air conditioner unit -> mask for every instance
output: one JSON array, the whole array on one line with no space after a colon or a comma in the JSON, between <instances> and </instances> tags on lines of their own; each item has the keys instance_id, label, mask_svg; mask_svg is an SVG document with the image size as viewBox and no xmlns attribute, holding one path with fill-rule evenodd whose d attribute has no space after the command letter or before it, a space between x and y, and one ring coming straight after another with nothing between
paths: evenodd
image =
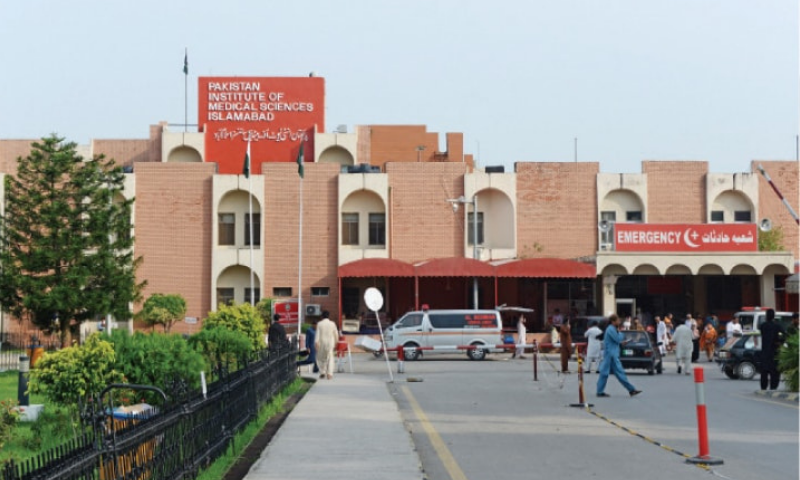
<instances>
[{"instance_id":1,"label":"air conditioner unit","mask_svg":"<svg viewBox=\"0 0 800 480\"><path fill-rule=\"evenodd\" d=\"M310 304L306 305L305 310L306 315L311 316L320 316L322 312L321 305L317 304Z\"/></svg>"}]
</instances>

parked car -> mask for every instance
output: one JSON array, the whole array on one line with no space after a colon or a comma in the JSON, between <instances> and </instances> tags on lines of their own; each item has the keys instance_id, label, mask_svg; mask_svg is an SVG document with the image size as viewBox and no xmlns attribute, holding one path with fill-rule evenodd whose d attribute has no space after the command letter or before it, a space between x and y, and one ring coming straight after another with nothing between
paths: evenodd
<instances>
[{"instance_id":1,"label":"parked car","mask_svg":"<svg viewBox=\"0 0 800 480\"><path fill-rule=\"evenodd\" d=\"M761 367L760 354L761 350L760 333L756 332L747 332L740 336L735 336L727 341L720 349L717 353L715 360L720 366L724 374L731 379L742 379L747 380L752 379L755 375L761 371Z\"/></svg>"},{"instance_id":2,"label":"parked car","mask_svg":"<svg viewBox=\"0 0 800 480\"><path fill-rule=\"evenodd\" d=\"M661 374L663 371L663 360L658 349L654 347L649 335L644 331L625 330L620 332L623 337L623 341L629 341L620 346L620 358L623 368L628 369L645 369L650 376L656 373Z\"/></svg>"}]
</instances>

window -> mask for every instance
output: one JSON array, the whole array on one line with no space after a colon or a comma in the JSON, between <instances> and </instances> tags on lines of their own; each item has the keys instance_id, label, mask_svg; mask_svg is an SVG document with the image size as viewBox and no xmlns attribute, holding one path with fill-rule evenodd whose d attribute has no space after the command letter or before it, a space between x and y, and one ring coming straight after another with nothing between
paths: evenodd
<instances>
[{"instance_id":1,"label":"window","mask_svg":"<svg viewBox=\"0 0 800 480\"><path fill-rule=\"evenodd\" d=\"M478 221L477 227L478 241L478 245L484 244L484 231L483 216L483 212L479 212L477 217ZM469 229L468 234L468 244L473 246L474 242L474 229L475 227L473 223L474 213L471 211L468 215L468 225Z\"/></svg>"},{"instance_id":2,"label":"window","mask_svg":"<svg viewBox=\"0 0 800 480\"><path fill-rule=\"evenodd\" d=\"M292 288L290 287L273 287L273 296L276 297L291 297L292 295Z\"/></svg>"},{"instance_id":3,"label":"window","mask_svg":"<svg viewBox=\"0 0 800 480\"><path fill-rule=\"evenodd\" d=\"M359 222L358 213L342 213L342 245L359 245L359 237L358 233L359 227Z\"/></svg>"},{"instance_id":4,"label":"window","mask_svg":"<svg viewBox=\"0 0 800 480\"><path fill-rule=\"evenodd\" d=\"M605 221L609 226L608 230L600 232L601 237L600 241L601 245L609 245L613 244L614 233L613 230L613 226L616 221L616 211L601 211L601 222Z\"/></svg>"},{"instance_id":5,"label":"window","mask_svg":"<svg viewBox=\"0 0 800 480\"><path fill-rule=\"evenodd\" d=\"M641 223L642 221L642 212L640 211L627 211L626 214L626 221L631 222L636 222Z\"/></svg>"},{"instance_id":6,"label":"window","mask_svg":"<svg viewBox=\"0 0 800 480\"><path fill-rule=\"evenodd\" d=\"M724 222L724 212L722 211L711 211L711 222Z\"/></svg>"},{"instance_id":7,"label":"window","mask_svg":"<svg viewBox=\"0 0 800 480\"><path fill-rule=\"evenodd\" d=\"M218 224L219 236L218 241L219 245L235 245L235 214L231 213L220 213L218 216Z\"/></svg>"},{"instance_id":8,"label":"window","mask_svg":"<svg viewBox=\"0 0 800 480\"><path fill-rule=\"evenodd\" d=\"M260 213L253 213L252 216L254 229L253 230L253 246L260 246L260 238L261 230L260 217ZM245 245L250 247L250 214L246 212L245 217Z\"/></svg>"},{"instance_id":9,"label":"window","mask_svg":"<svg viewBox=\"0 0 800 480\"><path fill-rule=\"evenodd\" d=\"M245 288L245 295L244 302L249 304L250 302L251 304L251 289L249 288ZM260 288L254 288L253 291L255 292L255 296L253 300L253 304L258 303L260 300Z\"/></svg>"},{"instance_id":10,"label":"window","mask_svg":"<svg viewBox=\"0 0 800 480\"><path fill-rule=\"evenodd\" d=\"M423 314L409 314L404 316L402 320L398 323L398 326L403 327L411 327L418 326L422 325L423 318Z\"/></svg>"},{"instance_id":11,"label":"window","mask_svg":"<svg viewBox=\"0 0 800 480\"><path fill-rule=\"evenodd\" d=\"M321 297L325 297L329 296L329 287L312 287L311 290L311 294L312 296Z\"/></svg>"},{"instance_id":12,"label":"window","mask_svg":"<svg viewBox=\"0 0 800 480\"><path fill-rule=\"evenodd\" d=\"M369 245L385 245L385 213L369 213Z\"/></svg>"},{"instance_id":13,"label":"window","mask_svg":"<svg viewBox=\"0 0 800 480\"><path fill-rule=\"evenodd\" d=\"M234 301L234 288L217 288L217 306L226 305L232 305Z\"/></svg>"},{"instance_id":14,"label":"window","mask_svg":"<svg viewBox=\"0 0 800 480\"><path fill-rule=\"evenodd\" d=\"M735 211L734 214L734 221L737 222L751 222L751 212L749 211Z\"/></svg>"}]
</instances>

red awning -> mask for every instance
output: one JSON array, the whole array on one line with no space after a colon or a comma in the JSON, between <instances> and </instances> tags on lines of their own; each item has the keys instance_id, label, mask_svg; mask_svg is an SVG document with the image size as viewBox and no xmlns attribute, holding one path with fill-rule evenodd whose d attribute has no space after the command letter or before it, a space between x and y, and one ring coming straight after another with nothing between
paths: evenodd
<instances>
[{"instance_id":1,"label":"red awning","mask_svg":"<svg viewBox=\"0 0 800 480\"><path fill-rule=\"evenodd\" d=\"M398 260L383 258L368 258L355 261L342 265L338 269L338 275L340 278L353 277L414 277L414 267L407 263Z\"/></svg>"},{"instance_id":2,"label":"red awning","mask_svg":"<svg viewBox=\"0 0 800 480\"><path fill-rule=\"evenodd\" d=\"M473 259L461 257L453 257L451 258L438 258L420 262L414 265L416 276L421 277L495 277L495 267L487 263Z\"/></svg>"},{"instance_id":3,"label":"red awning","mask_svg":"<svg viewBox=\"0 0 800 480\"><path fill-rule=\"evenodd\" d=\"M596 266L571 260L552 258L530 258L512 261L497 265L495 268L495 276L500 277L556 278L596 278Z\"/></svg>"}]
</instances>

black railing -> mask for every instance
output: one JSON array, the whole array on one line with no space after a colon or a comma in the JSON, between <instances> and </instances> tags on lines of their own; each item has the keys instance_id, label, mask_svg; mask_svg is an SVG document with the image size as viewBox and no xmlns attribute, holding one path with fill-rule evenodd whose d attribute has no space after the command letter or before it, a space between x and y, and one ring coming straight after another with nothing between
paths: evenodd
<instances>
[{"instance_id":1,"label":"black railing","mask_svg":"<svg viewBox=\"0 0 800 480\"><path fill-rule=\"evenodd\" d=\"M260 408L297 377L296 348L280 352L262 352L246 362L244 367L225 374L209 385L205 396L200 392L192 392L184 401L169 403L134 417L118 418L109 406L100 400L96 402L99 408L84 412L85 433L61 446L22 462L11 461L0 468L0 480L70 480L74 479L99 480L123 480L195 479L200 471L224 453L237 432L255 418Z\"/></svg>"}]
</instances>

